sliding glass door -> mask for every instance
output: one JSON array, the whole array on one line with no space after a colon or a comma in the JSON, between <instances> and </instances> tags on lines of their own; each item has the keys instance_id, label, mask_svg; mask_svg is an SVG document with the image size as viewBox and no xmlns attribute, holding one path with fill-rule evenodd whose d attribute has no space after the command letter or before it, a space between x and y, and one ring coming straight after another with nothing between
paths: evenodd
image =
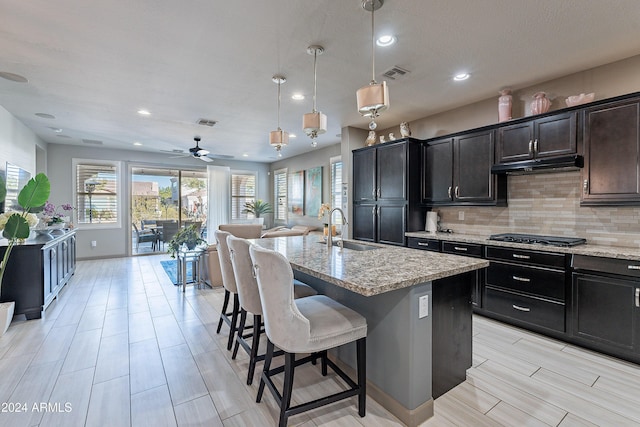
<instances>
[{"instance_id":1,"label":"sliding glass door","mask_svg":"<svg viewBox=\"0 0 640 427\"><path fill-rule=\"evenodd\" d=\"M207 171L170 169L143 167L132 167L131 172L131 207L132 249L131 253L135 255L153 253L164 250L164 245L170 238L167 230L176 226L164 227L164 223L177 223L178 228L193 224L199 229L206 239L207 201Z\"/></svg>"}]
</instances>

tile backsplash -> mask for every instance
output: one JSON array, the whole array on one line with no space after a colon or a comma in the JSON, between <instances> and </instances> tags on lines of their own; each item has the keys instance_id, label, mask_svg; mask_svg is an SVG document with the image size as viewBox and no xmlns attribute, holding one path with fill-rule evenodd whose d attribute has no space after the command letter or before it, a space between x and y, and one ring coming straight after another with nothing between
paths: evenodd
<instances>
[{"instance_id":1,"label":"tile backsplash","mask_svg":"<svg viewBox=\"0 0 640 427\"><path fill-rule=\"evenodd\" d=\"M603 245L640 248L640 207L580 207L581 176L579 171L527 175L508 176L508 207L458 207L436 208L439 213L441 228L451 228L455 233L486 235L497 233L511 232L563 236L575 236L586 238L588 243ZM464 220L459 220L459 212L464 212Z\"/></svg>"}]
</instances>

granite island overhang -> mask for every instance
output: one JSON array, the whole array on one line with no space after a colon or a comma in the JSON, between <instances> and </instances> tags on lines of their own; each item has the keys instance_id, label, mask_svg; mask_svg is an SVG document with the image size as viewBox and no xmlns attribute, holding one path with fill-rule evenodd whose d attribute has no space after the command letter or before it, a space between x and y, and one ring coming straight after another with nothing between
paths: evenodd
<instances>
[{"instance_id":1,"label":"granite island overhang","mask_svg":"<svg viewBox=\"0 0 640 427\"><path fill-rule=\"evenodd\" d=\"M368 325L367 348L367 366L368 394L409 426L418 425L433 415L433 399L466 380L466 371L471 365L471 289L478 277L478 272L489 265L487 260L384 245L373 245L379 249L362 251L336 247L328 248L319 235L251 240L257 245L280 252L290 261L296 278L310 285L320 292L354 309L367 318ZM334 353L334 357L347 366L355 366L355 349L345 345Z\"/></svg>"}]
</instances>

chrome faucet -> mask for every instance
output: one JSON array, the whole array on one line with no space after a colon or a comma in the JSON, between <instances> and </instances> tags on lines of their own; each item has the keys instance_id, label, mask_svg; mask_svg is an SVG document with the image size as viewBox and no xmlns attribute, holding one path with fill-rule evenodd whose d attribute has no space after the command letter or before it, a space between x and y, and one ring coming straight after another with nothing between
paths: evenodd
<instances>
[{"instance_id":1,"label":"chrome faucet","mask_svg":"<svg viewBox=\"0 0 640 427\"><path fill-rule=\"evenodd\" d=\"M337 207L333 207L335 208L331 209L328 215L329 216L327 239L327 248L331 249L332 245L332 215L335 210L339 211L342 216L342 220L343 226L346 226L347 224L346 216L345 215L341 208Z\"/></svg>"}]
</instances>

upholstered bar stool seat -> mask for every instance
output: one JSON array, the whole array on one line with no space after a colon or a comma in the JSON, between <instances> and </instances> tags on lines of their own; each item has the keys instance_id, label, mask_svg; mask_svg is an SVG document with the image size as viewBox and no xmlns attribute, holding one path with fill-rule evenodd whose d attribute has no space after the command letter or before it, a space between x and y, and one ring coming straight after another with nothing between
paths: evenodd
<instances>
[{"instance_id":1,"label":"upholstered bar stool seat","mask_svg":"<svg viewBox=\"0 0 640 427\"><path fill-rule=\"evenodd\" d=\"M357 395L358 399L358 412L361 417L365 417L366 389L366 346L367 324L365 318L353 310L323 295L311 296L297 300L293 299L293 273L288 260L279 253L253 245L250 250L259 290L268 341L263 371L256 400L260 402L265 385L269 388L280 407L279 426L287 426L287 417ZM295 367L316 359L319 353L322 361L322 376L327 374L328 365L350 386L346 390L292 407L291 402ZM356 341L357 384L327 357L327 350ZM285 365L277 368L270 369L275 345L285 352ZM282 393L277 390L272 377L284 371L284 381ZM298 353L311 353L311 355L295 360Z\"/></svg>"},{"instance_id":2,"label":"upholstered bar stool seat","mask_svg":"<svg viewBox=\"0 0 640 427\"><path fill-rule=\"evenodd\" d=\"M253 273L253 267L249 251L251 243L247 240L233 236L227 236L227 243L234 272L240 305L240 322L236 336L232 359L236 357L240 345L250 356L247 380L248 385L252 384L256 363L265 358L264 354L258 355L258 348L261 334L263 330L262 316L263 312L257 283ZM318 294L315 290L309 286L296 280L294 284L294 298L300 298ZM248 313L253 315L253 322L252 331L246 334L244 332ZM246 339L252 338L251 345Z\"/></svg>"}]
</instances>

